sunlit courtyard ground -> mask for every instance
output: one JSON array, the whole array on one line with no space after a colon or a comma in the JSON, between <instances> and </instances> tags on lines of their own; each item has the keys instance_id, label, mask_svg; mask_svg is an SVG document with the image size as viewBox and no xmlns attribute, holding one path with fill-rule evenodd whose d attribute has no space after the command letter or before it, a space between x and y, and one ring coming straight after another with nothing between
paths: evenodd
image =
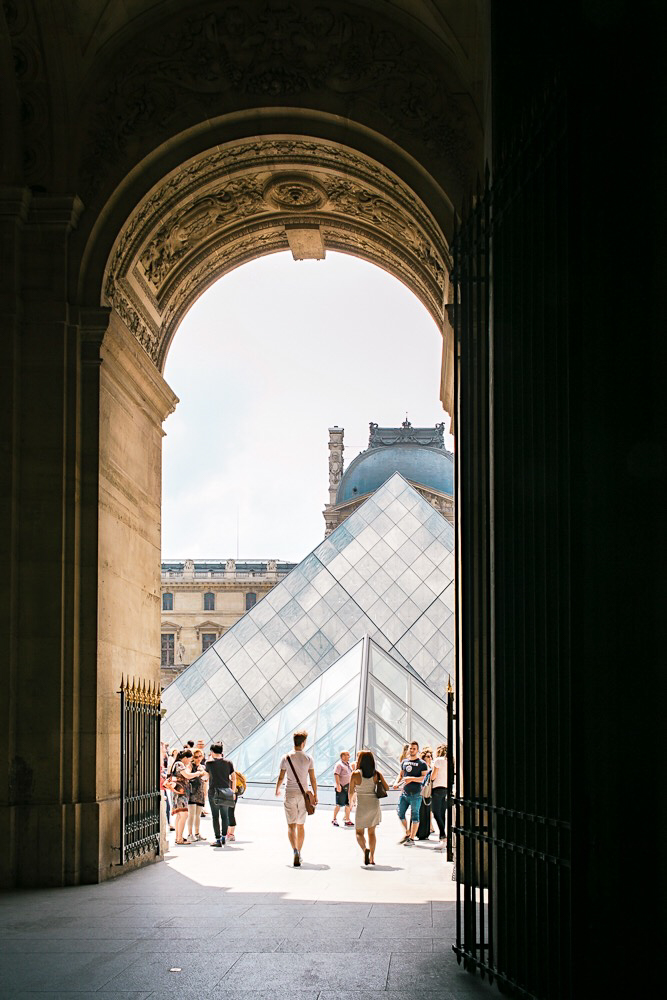
<instances>
[{"instance_id":1,"label":"sunlit courtyard ground","mask_svg":"<svg viewBox=\"0 0 667 1000\"><path fill-rule=\"evenodd\" d=\"M379 829L375 868L366 869L352 829L331 827L331 807L321 807L308 822L301 869L293 868L281 804L255 804L245 801L238 805L237 842L218 850L203 842L184 847L171 847L165 861L96 886L6 893L0 903L2 926L0 996L14 999L44 997L140 1000L171 996L189 1000L216 998L247 1000L366 1000L384 993L395 1000L443 1000L492 995L488 986L460 970L450 946L455 937L455 883L444 855L436 851L437 837L409 848L398 845L401 829L393 809L385 811ZM201 834L212 837L210 822L203 819Z\"/></svg>"}]
</instances>

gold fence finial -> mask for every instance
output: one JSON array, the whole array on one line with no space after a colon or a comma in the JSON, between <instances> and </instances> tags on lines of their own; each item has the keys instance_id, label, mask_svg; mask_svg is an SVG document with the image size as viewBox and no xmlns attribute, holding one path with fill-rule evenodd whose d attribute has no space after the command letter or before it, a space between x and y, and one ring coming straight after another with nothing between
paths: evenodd
<instances>
[{"instance_id":1,"label":"gold fence finial","mask_svg":"<svg viewBox=\"0 0 667 1000\"><path fill-rule=\"evenodd\" d=\"M447 693L448 695L454 692L453 691L453 690L451 682L451 676L448 672L448 676Z\"/></svg>"}]
</instances>

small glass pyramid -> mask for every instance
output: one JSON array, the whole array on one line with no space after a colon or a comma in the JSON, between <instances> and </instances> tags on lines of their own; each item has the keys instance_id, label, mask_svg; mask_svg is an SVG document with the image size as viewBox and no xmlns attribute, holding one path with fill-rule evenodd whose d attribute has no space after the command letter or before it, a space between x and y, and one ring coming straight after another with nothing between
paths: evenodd
<instances>
[{"instance_id":1,"label":"small glass pyramid","mask_svg":"<svg viewBox=\"0 0 667 1000\"><path fill-rule=\"evenodd\" d=\"M333 784L333 768L343 750L349 751L355 760L355 751L366 746L373 750L379 768L389 778L397 772L399 755L405 741L416 739L422 747L428 743L434 748L443 741L446 727L446 703L430 692L425 684L367 637L361 640L233 750L234 765L251 783L274 785L282 756L293 749L292 733L300 728L309 731L306 749L314 758L318 785L329 786Z\"/></svg>"},{"instance_id":2,"label":"small glass pyramid","mask_svg":"<svg viewBox=\"0 0 667 1000\"><path fill-rule=\"evenodd\" d=\"M265 722L271 719L368 635L376 648L391 653L391 660L425 682L427 691L443 694L448 674L454 674L454 534L452 526L397 472L286 577L164 690L162 702L167 711L161 737L171 745L182 746L187 739L220 740L230 752Z\"/></svg>"}]
</instances>

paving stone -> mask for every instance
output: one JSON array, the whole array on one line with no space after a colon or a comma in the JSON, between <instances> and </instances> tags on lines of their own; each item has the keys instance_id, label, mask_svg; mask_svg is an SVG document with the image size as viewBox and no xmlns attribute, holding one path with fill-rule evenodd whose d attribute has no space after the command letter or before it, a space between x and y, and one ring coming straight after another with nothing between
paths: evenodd
<instances>
[{"instance_id":1,"label":"paving stone","mask_svg":"<svg viewBox=\"0 0 667 1000\"><path fill-rule=\"evenodd\" d=\"M42 936L26 936L8 937L3 941L1 950L4 955L38 955L52 953L80 953L82 949L80 938L65 937ZM94 949L95 953L110 953L123 951L136 945L136 937L130 938L114 937L95 940Z\"/></svg>"},{"instance_id":2,"label":"paving stone","mask_svg":"<svg viewBox=\"0 0 667 1000\"><path fill-rule=\"evenodd\" d=\"M242 957L221 983L226 989L233 990L255 986L259 989L277 989L289 984L293 991L316 988L325 989L338 980L341 974L341 960L338 954L311 953L305 955L274 953L270 955L247 954ZM344 965L346 985L352 989L366 989L381 990L385 988L389 966L389 955L347 955Z\"/></svg>"},{"instance_id":3,"label":"paving stone","mask_svg":"<svg viewBox=\"0 0 667 1000\"><path fill-rule=\"evenodd\" d=\"M266 937L262 934L243 932L233 928L209 934L205 929L201 930L193 937L189 939L180 938L177 943L167 936L141 938L133 945L135 953L163 953L171 945L175 945L178 949L201 954L218 953L268 952L277 951L283 939L279 936Z\"/></svg>"},{"instance_id":4,"label":"paving stone","mask_svg":"<svg viewBox=\"0 0 667 1000\"><path fill-rule=\"evenodd\" d=\"M388 990L379 994L375 991L362 991L334 990L328 989L321 991L318 1000L460 1000L460 996L447 989L435 990Z\"/></svg>"},{"instance_id":5,"label":"paving stone","mask_svg":"<svg viewBox=\"0 0 667 1000\"><path fill-rule=\"evenodd\" d=\"M307 846L311 869L293 869L281 852L287 849L282 810L244 803L244 842L234 854L201 850L169 854L166 861L99 885L8 893L0 898L0 967L7 973L1 986L12 1000L57 998L86 1000L92 994L103 1000L156 1000L177 995L180 1000L319 1000L379 1000L379 994L393 1000L464 1000L489 987L461 971L451 950L455 927L455 886L450 879L451 872L432 851L401 849L389 822L380 832L383 862L372 869L362 868L352 841L330 826L330 814L322 813L308 820ZM422 947L418 968L419 997L415 996L413 960L404 955L415 947L409 932L417 933ZM170 967L182 967L183 973L168 973Z\"/></svg>"},{"instance_id":6,"label":"paving stone","mask_svg":"<svg viewBox=\"0 0 667 1000\"><path fill-rule=\"evenodd\" d=\"M454 966L442 955L435 953L419 956L413 961L405 962L400 955L392 955L387 983L387 991L393 991L411 989L416 989L421 993L426 990L448 992L454 997L461 997L462 991L467 991L465 996L475 996L479 993L488 996L488 987L480 980L462 971L454 959Z\"/></svg>"},{"instance_id":7,"label":"paving stone","mask_svg":"<svg viewBox=\"0 0 667 1000\"><path fill-rule=\"evenodd\" d=\"M123 991L145 991L150 990L163 994L181 994L186 989L196 992L209 991L214 987L241 957L238 953L220 953L204 956L200 953L182 951L182 942L177 949L165 949L159 956L151 953L142 955L106 984L110 990ZM180 968L181 972L169 972L173 968Z\"/></svg>"},{"instance_id":8,"label":"paving stone","mask_svg":"<svg viewBox=\"0 0 667 1000\"><path fill-rule=\"evenodd\" d=\"M341 937L337 934L314 934L305 938L287 938L281 941L276 951L290 953L303 953L316 952L334 954L359 953L373 953L389 955L394 952L406 952L414 950L414 942L399 940L395 937L390 939L358 938Z\"/></svg>"},{"instance_id":9,"label":"paving stone","mask_svg":"<svg viewBox=\"0 0 667 1000\"><path fill-rule=\"evenodd\" d=\"M73 991L63 992L30 992L13 993L11 1000L147 1000L151 996L156 996L145 992L134 992L110 993L105 991L85 992Z\"/></svg>"},{"instance_id":10,"label":"paving stone","mask_svg":"<svg viewBox=\"0 0 667 1000\"><path fill-rule=\"evenodd\" d=\"M321 938L325 936L331 937L337 935L347 938L360 938L365 925L362 921L356 920L343 921L335 923L324 921L309 921L305 920L297 925L280 927L280 932L285 935L285 939L298 939L311 940Z\"/></svg>"},{"instance_id":11,"label":"paving stone","mask_svg":"<svg viewBox=\"0 0 667 1000\"><path fill-rule=\"evenodd\" d=\"M284 986L278 989L267 990L227 989L223 984L216 986L211 992L191 991L186 988L178 995L178 1000L317 1000L321 990L317 988L305 990L300 990L297 996L289 986ZM150 1000L159 1000L164 995L157 992L150 994ZM120 994L119 997L131 997L133 994ZM375 1000L380 1000L380 997L376 994ZM390 1000L383 993L384 1000Z\"/></svg>"},{"instance_id":12,"label":"paving stone","mask_svg":"<svg viewBox=\"0 0 667 1000\"><path fill-rule=\"evenodd\" d=\"M86 949L75 953L24 954L22 961L17 962L14 956L3 955L0 959L0 983L8 996L20 990L51 991L55 993L73 991L98 991L135 960L132 954L126 952L118 954L97 953Z\"/></svg>"}]
</instances>

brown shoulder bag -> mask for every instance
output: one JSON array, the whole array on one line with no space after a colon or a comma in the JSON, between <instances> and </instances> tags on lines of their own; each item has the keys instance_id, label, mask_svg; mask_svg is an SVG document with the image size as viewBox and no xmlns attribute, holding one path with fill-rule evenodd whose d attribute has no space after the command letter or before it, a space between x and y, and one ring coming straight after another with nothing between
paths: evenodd
<instances>
[{"instance_id":1,"label":"brown shoulder bag","mask_svg":"<svg viewBox=\"0 0 667 1000\"><path fill-rule=\"evenodd\" d=\"M305 805L307 814L310 815L314 814L315 809L314 794L310 791L306 792L303 787L297 774L291 759L289 755L286 756L295 778L304 798Z\"/></svg>"}]
</instances>

